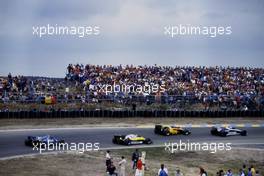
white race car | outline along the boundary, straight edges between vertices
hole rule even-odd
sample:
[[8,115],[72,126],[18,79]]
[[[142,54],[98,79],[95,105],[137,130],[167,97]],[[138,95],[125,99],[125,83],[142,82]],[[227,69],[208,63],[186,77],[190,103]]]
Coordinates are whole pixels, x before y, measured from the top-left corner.
[[245,130],[237,129],[233,127],[212,127],[211,132],[212,135],[225,137],[228,136],[233,136],[238,135],[245,136],[247,135],[247,131]]

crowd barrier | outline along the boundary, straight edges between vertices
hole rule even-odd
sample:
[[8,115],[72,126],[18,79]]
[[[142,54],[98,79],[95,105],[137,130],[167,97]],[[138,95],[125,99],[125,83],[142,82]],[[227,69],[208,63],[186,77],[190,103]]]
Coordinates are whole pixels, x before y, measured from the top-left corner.
[[5,119],[13,119],[36,118],[73,118],[84,117],[82,118],[96,117],[100,118],[101,117],[119,118],[140,117],[148,118],[149,117],[169,117],[173,118],[190,117],[221,117],[225,118],[232,117],[264,117],[264,110],[259,111],[255,110],[256,111],[169,111],[159,110],[147,111],[149,110],[141,111],[125,110],[121,111],[109,110],[93,110],[85,111],[79,110],[81,111],[51,111],[47,112],[43,111],[20,111],[0,112],[0,118]]

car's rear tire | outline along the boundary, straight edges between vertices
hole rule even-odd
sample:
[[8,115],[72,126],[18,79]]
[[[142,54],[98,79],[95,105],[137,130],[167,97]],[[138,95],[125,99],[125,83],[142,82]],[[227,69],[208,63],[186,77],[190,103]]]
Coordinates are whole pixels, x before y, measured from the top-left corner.
[[152,144],[153,143],[151,139],[147,138],[144,142],[146,144]]
[[32,145],[32,141],[28,140],[25,140],[25,145],[28,146],[32,146],[33,144]]
[[211,135],[216,136],[217,134],[217,129],[213,127],[211,130]]
[[187,130],[183,130],[181,134],[186,135],[190,135],[191,133],[191,132]]
[[188,131],[183,134],[185,135],[190,135],[192,133]]
[[112,143],[115,144],[117,144],[117,140],[116,139],[112,139]]

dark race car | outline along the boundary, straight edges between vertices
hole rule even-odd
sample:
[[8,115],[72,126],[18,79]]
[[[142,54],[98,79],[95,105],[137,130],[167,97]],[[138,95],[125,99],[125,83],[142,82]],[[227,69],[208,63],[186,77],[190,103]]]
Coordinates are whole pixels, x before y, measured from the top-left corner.
[[190,135],[191,133],[188,129],[180,127],[178,127],[175,125],[155,125],[154,133],[157,134],[168,136],[171,135],[180,135],[178,134],[186,135]]
[[48,145],[49,143],[49,145],[54,144],[54,145],[59,144],[57,145],[65,143],[65,141],[61,139],[48,135],[44,135],[46,136],[28,136],[26,140],[25,141],[25,145],[28,146],[32,146],[30,147],[36,146],[40,146],[44,144]]
[[224,137],[229,136],[233,136],[238,135],[245,136],[247,135],[247,131],[245,130],[237,129],[233,127],[212,127],[211,132],[212,135],[216,136],[220,136]]
[[148,144],[152,144],[152,140],[136,134],[131,134],[127,135],[115,135],[112,141],[114,144],[127,145],[131,145]]

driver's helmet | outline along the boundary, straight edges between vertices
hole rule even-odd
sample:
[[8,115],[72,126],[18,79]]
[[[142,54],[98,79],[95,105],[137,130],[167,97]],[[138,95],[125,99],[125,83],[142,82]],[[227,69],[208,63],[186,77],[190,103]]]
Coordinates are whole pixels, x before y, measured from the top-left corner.
[[138,136],[134,134],[130,134],[126,136],[125,139],[129,139],[137,137]]

